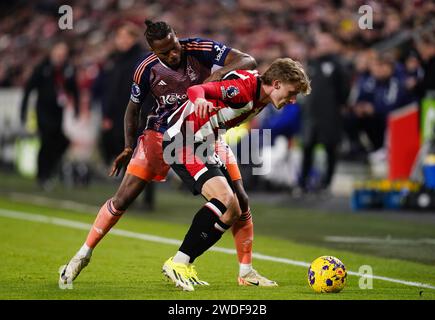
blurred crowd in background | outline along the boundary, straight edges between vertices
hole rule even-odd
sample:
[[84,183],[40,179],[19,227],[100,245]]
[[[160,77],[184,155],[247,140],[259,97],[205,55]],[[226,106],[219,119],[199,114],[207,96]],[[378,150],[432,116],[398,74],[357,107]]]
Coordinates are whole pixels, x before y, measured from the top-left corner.
[[[387,116],[392,111],[419,100],[431,89],[435,89],[434,64],[435,28],[431,27],[435,19],[435,5],[434,1],[416,0],[409,1],[395,0],[376,1],[340,0],[278,0],[262,1],[240,0],[170,0],[144,1],[134,0],[58,1],[54,0],[28,1],[17,0],[12,4],[0,1],[0,87],[25,87],[36,65],[40,63],[58,41],[63,41],[69,46],[70,62],[74,66],[79,94],[78,107],[82,118],[94,108],[102,108],[101,131],[115,126],[120,138],[106,136],[105,159],[108,164],[117,151],[110,151],[111,141],[122,138],[123,109],[112,112],[105,102],[115,98],[107,97],[105,91],[113,93],[118,84],[103,82],[110,78],[110,63],[119,63],[119,56],[124,55],[123,60],[136,57],[148,50],[143,33],[145,29],[144,20],[166,21],[174,28],[179,37],[202,37],[215,40],[252,55],[257,61],[260,72],[277,57],[287,56],[300,61],[305,65],[312,80],[313,93],[295,105],[280,112],[268,110],[253,127],[272,128],[272,137],[300,138],[303,157],[299,183],[302,189],[308,188],[308,178],[313,162],[313,148],[320,143],[326,151],[328,165],[320,186],[326,188],[330,185],[338,158],[358,159],[383,148]],[[60,15],[58,9],[65,3],[73,8],[73,30],[61,30],[58,25]],[[362,13],[358,11],[361,5],[369,5],[373,10],[373,29],[361,29],[358,23]],[[118,97],[127,105],[129,92]],[[132,76],[124,68],[124,83]],[[130,28],[119,30],[127,22],[131,23]],[[361,131],[367,139],[361,139]]]

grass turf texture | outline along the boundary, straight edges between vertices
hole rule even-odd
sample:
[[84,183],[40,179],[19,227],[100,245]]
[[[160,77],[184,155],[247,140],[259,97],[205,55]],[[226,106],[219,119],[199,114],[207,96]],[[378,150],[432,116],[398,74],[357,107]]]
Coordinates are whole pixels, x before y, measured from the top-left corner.
[[[378,211],[353,213],[350,209],[342,208],[332,209],[327,206],[315,205],[311,202],[328,203],[329,198],[321,201],[310,199],[300,201],[294,201],[284,193],[280,195],[270,194],[254,194],[248,191],[254,222],[256,236],[261,235],[271,236],[296,242],[302,244],[320,246],[330,249],[344,250],[381,257],[398,259],[435,265],[435,244],[417,243],[424,238],[435,239],[435,215],[431,213],[419,213]],[[0,174],[0,195],[29,203],[39,203],[37,197],[41,197],[55,199],[54,203],[50,205],[62,208],[58,203],[58,199],[94,206],[94,209],[80,209],[95,216],[101,205],[116,192],[119,181],[111,179],[107,183],[95,182],[87,188],[65,188],[58,186],[48,193],[43,191],[36,187],[34,181],[23,178],[15,174],[6,174],[4,172]],[[152,220],[189,225],[194,214],[203,204],[202,197],[193,197],[190,193],[174,191],[168,182],[163,184],[157,184],[156,200],[156,211],[144,213],[140,204],[142,200],[141,195],[127,212],[128,217],[136,215]],[[415,240],[415,243],[399,244],[386,241],[382,243],[366,243],[330,242],[325,240],[326,236],[363,237],[372,237],[384,239],[399,239]]]
[[[209,282],[212,286],[199,288],[194,292],[182,292],[164,279],[161,273],[161,266],[165,260],[176,252],[177,246],[128,238],[109,234],[96,249],[90,264],[77,279],[72,290],[60,290],[57,283],[59,266],[67,262],[83,243],[88,231],[37,222],[0,217],[0,251],[3,255],[0,273],[0,299],[162,299],[166,300],[185,299],[253,299],[257,300],[324,299],[400,299],[435,300],[435,290],[419,288],[381,280],[373,279],[373,289],[361,290],[358,286],[359,277],[349,274],[347,287],[340,294],[316,294],[307,285],[307,268],[269,261],[254,260],[255,268],[281,285],[277,288],[238,287],[236,280],[238,268],[236,256],[217,252],[206,252],[196,263],[200,278]],[[357,271],[361,265],[371,265],[375,275],[435,285],[435,266],[376,256],[292,241],[278,235],[274,237],[255,234],[254,251],[262,254],[306,262],[310,262],[320,255],[335,255],[344,262],[348,270]],[[115,228],[177,239],[182,239],[189,225],[178,222],[157,221],[155,217],[132,215],[125,215]],[[0,201],[0,208],[47,216],[52,216],[92,224],[96,212],[79,212],[11,201],[3,197]],[[256,226],[266,213],[282,216],[290,209],[273,207],[271,212],[257,206],[254,211],[260,216],[256,221]],[[234,249],[233,238],[228,232],[216,246]],[[170,197],[164,203],[173,208],[164,210],[183,210],[183,203],[177,206]],[[408,221],[403,223],[397,234],[407,230]],[[183,215],[194,216],[191,211]]]

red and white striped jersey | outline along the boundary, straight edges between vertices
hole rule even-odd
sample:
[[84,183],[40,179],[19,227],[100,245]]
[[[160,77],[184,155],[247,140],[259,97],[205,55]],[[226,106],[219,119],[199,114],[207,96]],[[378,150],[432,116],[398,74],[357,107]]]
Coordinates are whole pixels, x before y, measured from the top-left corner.
[[217,136],[219,129],[229,129],[237,126],[253,117],[261,111],[267,105],[258,101],[260,95],[261,83],[256,70],[238,70],[228,73],[224,79],[219,82],[212,82],[201,85],[205,90],[206,94],[205,98],[214,104],[217,110],[211,112],[204,118],[195,115],[193,102],[189,100],[177,109],[168,119],[168,128],[167,133],[171,139],[181,132],[184,135],[191,133],[194,135],[193,142],[202,142],[212,135]]

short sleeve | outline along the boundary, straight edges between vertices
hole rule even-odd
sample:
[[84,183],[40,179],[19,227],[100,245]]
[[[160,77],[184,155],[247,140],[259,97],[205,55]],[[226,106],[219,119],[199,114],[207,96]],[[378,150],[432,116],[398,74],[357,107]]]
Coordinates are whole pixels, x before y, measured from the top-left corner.
[[237,108],[244,105],[249,102],[255,100],[257,88],[257,78],[254,73],[247,72],[239,70],[237,72],[233,71],[232,73],[237,75],[237,78],[229,80],[224,80],[216,83],[219,87],[220,95],[221,95],[219,99],[233,108]]
[[150,54],[139,62],[134,70],[133,79],[131,89],[130,100],[137,104],[142,104],[146,98],[149,92],[150,88],[149,84],[150,74],[151,67],[158,61],[156,54]]
[[191,38],[180,41],[185,51],[194,56],[199,60],[210,68],[217,67],[221,67],[225,65],[225,60],[228,54],[231,50],[231,48],[221,43],[212,40],[208,40],[199,38]]

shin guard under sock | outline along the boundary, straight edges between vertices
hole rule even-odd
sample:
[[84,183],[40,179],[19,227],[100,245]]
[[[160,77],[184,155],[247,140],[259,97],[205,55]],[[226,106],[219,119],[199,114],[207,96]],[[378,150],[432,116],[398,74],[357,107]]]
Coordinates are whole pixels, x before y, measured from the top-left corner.
[[226,206],[216,199],[212,199],[204,205],[196,214],[179,250],[190,256],[190,263],[193,263],[194,260],[217,242],[221,238],[223,233],[230,227],[221,221],[220,218],[227,210]]

